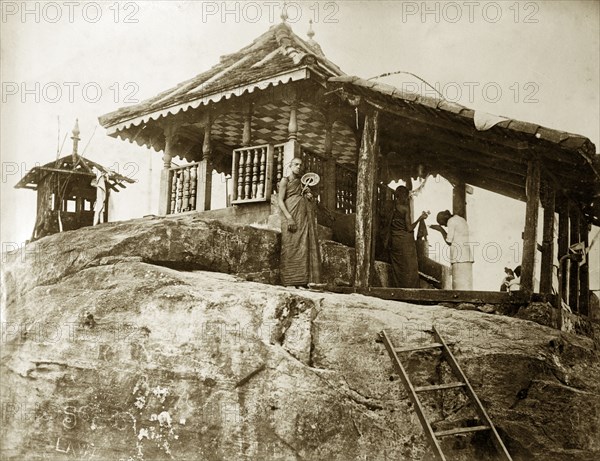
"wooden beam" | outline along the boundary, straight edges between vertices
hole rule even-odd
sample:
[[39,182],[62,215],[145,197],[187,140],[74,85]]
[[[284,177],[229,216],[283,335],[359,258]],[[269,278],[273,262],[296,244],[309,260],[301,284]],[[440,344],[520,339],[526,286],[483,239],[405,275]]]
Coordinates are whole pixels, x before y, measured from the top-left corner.
[[[556,198],[556,210],[558,214],[558,261],[560,261],[562,257],[568,254],[569,248],[569,203],[566,197],[561,195]],[[568,273],[568,261],[563,261],[560,265],[559,270],[562,274],[559,290],[562,294],[562,299],[566,304],[568,301],[568,287],[569,279],[567,275]]]
[[544,207],[543,218],[543,232],[541,265],[540,286],[540,292],[546,294],[551,294],[553,289],[554,259],[554,232],[555,210],[555,193],[554,189],[548,182],[544,182],[544,192],[542,202]]
[[[390,124],[392,128],[388,133],[385,133],[386,137],[393,137],[397,132],[409,138],[415,138],[426,143],[433,141],[443,144],[446,148],[450,147],[462,151],[471,158],[475,160],[483,154],[487,157],[501,163],[511,165],[511,169],[521,171],[525,170],[527,165],[528,159],[519,154],[523,150],[520,146],[517,155],[503,147],[495,145],[489,141],[483,141],[458,133],[454,133],[442,130],[433,130],[428,127],[402,119],[398,122],[393,122]],[[497,162],[496,166],[501,167]]]
[[65,170],[57,168],[45,167],[40,167],[42,166],[38,167],[37,166],[38,170],[41,170],[51,172],[56,172],[69,175],[70,174],[77,175],[81,175],[94,178],[96,176],[92,173],[73,170]]
[[[579,311],[581,315],[589,316],[589,255],[586,255],[585,263],[579,267]],[[580,241],[584,243],[587,250],[589,244],[589,225],[582,216],[580,222]]]
[[419,289],[397,288],[391,288],[373,287],[362,289],[354,287],[328,287],[327,290],[338,293],[357,293],[388,300],[411,302],[437,303],[444,302],[485,304],[526,304],[531,301],[545,301],[554,302],[555,295],[544,295],[535,293],[529,294],[522,291],[512,292],[488,291],[454,290]]
[[540,165],[539,160],[531,160],[528,165],[526,211],[521,274],[521,289],[526,292],[532,293],[534,288],[534,279],[535,257],[537,249],[537,236],[538,214],[540,194]]
[[[579,275],[579,262],[570,260],[569,263],[569,306],[573,312],[579,313],[579,290],[580,292],[579,283],[580,282]],[[570,229],[570,246],[580,242],[580,214],[578,208],[570,205],[569,209]]]
[[[469,184],[504,195],[517,200],[525,201],[525,181],[519,181],[518,176],[482,165],[483,169],[478,169],[476,173],[473,172],[473,162],[465,160],[465,163],[452,162],[452,159],[444,159],[437,152],[433,152],[427,149],[419,150],[418,153],[409,152],[394,143],[388,143],[388,146],[394,147],[391,150],[403,152],[403,163],[409,163],[414,162],[427,163],[429,167],[441,173],[451,172],[455,178],[463,177],[463,180]],[[393,161],[394,156],[390,156],[389,165],[392,167],[399,165]],[[510,165],[504,168],[510,169]],[[439,168],[432,168],[435,166]]]
[[458,182],[463,181],[474,186],[520,201],[526,201],[525,189],[499,181],[476,175],[463,169],[461,170],[454,165],[450,165],[444,162],[439,162],[437,163],[443,167],[439,169],[442,175],[447,175],[449,179],[453,179],[453,181]]
[[367,102],[385,113],[390,113],[424,125],[446,131],[453,135],[460,135],[472,145],[479,143],[490,143],[504,148],[506,153],[494,153],[493,155],[508,156],[508,159],[529,161],[535,153],[548,158],[566,165],[582,165],[587,162],[581,156],[573,155],[563,155],[559,149],[552,149],[553,145],[547,147],[544,140],[534,144],[518,140],[498,132],[494,128],[482,132],[478,131],[468,118],[456,115],[457,121],[448,121],[440,117],[436,119],[426,114],[422,114],[407,106],[383,104],[376,102],[369,98]]
[[369,286],[373,261],[372,243],[373,235],[373,203],[376,192],[375,184],[376,172],[376,158],[378,147],[379,113],[376,111],[365,115],[361,144],[358,161],[356,207],[355,245],[356,259],[356,267],[354,285],[360,288],[365,288]]
[[[411,128],[411,122],[401,124],[393,122],[389,125],[395,129],[382,132],[382,143],[393,145],[395,141],[388,139],[395,137],[399,133],[405,133],[406,137],[412,141],[421,142],[421,149],[428,150],[439,148],[439,155],[455,157],[466,161],[470,170],[475,165],[480,165],[486,169],[481,172],[500,180],[523,187],[526,174],[527,159],[515,153],[498,151],[496,147],[455,135],[450,135],[440,131],[436,131]],[[532,146],[533,151],[544,155],[542,168],[545,174],[550,174],[550,170],[556,171],[557,175],[551,175],[558,190],[569,190],[573,194],[581,190],[581,177],[573,178],[560,173],[572,172],[572,166],[577,160],[572,158],[570,163],[558,157],[548,157],[549,153],[548,149],[542,149],[537,146]]]
[[396,105],[393,108],[388,105],[384,106],[369,99],[368,103],[374,107],[382,111],[394,114],[409,120],[420,123],[426,126],[449,131],[453,133],[462,135],[474,141],[481,141],[495,144],[515,150],[526,152],[527,144],[521,141],[508,139],[489,131],[483,132],[477,131],[474,125],[469,126],[466,124],[448,121],[447,120],[420,113],[413,109]]

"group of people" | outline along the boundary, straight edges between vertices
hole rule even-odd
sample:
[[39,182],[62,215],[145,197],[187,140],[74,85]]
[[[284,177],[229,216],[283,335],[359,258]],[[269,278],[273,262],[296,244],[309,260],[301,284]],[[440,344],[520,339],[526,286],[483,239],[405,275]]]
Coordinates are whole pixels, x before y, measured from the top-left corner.
[[[312,191],[300,181],[303,162],[301,158],[294,158],[290,164],[290,174],[282,179],[279,186],[278,203],[281,213],[281,262],[280,269],[282,284],[288,286],[308,286],[321,283],[320,254],[317,233],[316,217]],[[420,288],[420,283],[414,230],[417,225],[428,218],[429,214],[424,211],[413,223],[411,219],[410,194],[406,186],[399,186],[395,192],[394,207],[387,220],[385,245],[390,253],[394,286],[405,288]],[[429,227],[440,232],[450,248],[450,260],[452,267],[452,285],[454,290],[471,290],[473,256],[469,241],[469,232],[466,220],[462,217],[445,210],[438,213],[436,219],[438,224]]]
[[[420,282],[416,246],[414,235],[414,229],[421,221],[425,221],[430,214],[423,211],[415,222],[411,222],[410,191],[404,186],[398,186],[395,192],[394,208],[390,214],[386,227],[385,247],[390,253],[394,286],[404,288],[420,288]],[[457,290],[472,290],[472,272],[473,256],[469,238],[469,230],[466,220],[461,216],[453,214],[448,210],[438,212],[436,218],[437,224],[428,227],[440,232],[444,240],[450,247],[450,260],[452,271],[452,289]]]

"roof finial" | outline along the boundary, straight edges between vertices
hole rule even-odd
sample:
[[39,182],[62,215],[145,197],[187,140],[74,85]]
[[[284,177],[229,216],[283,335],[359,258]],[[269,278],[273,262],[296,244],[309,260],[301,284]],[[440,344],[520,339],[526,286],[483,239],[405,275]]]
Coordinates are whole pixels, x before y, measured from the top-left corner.
[[283,2],[282,11],[280,16],[281,18],[283,23],[287,23],[286,22],[288,18],[287,10],[287,6],[286,1]]
[[313,22],[311,18],[309,21],[309,29],[307,33],[307,37],[308,36],[310,40],[312,40],[315,34],[315,33],[312,27]]
[[313,38],[315,34],[315,33],[312,27],[313,22],[311,18],[309,21],[309,29],[307,33],[308,38],[307,43],[314,53],[318,55],[324,56],[324,54],[320,46]]
[[80,139],[79,136],[80,132],[78,124],[78,119],[76,119],[75,125],[72,131],[73,136],[71,138],[73,141],[73,150],[72,154],[74,163],[76,161],[76,157],[78,154],[78,143]]

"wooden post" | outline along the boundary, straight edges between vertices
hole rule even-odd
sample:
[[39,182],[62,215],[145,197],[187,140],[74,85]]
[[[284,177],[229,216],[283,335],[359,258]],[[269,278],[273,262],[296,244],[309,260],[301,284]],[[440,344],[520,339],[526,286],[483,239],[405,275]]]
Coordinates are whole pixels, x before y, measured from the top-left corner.
[[196,203],[196,209],[199,211],[206,211],[211,209],[212,174],[213,167],[212,165],[213,155],[212,151],[211,136],[212,123],[213,121],[212,116],[209,111],[206,116],[205,123],[204,139],[202,149],[203,157],[198,169],[198,188],[197,186],[198,195]]
[[[284,170],[283,175],[286,176],[286,169],[295,157],[301,158],[301,147],[297,140],[298,125],[297,124],[297,101],[295,92],[292,91],[293,99],[290,104],[290,114],[288,126],[288,141],[284,146],[284,151],[283,162]],[[289,171],[287,171],[288,175]]]
[[539,160],[530,160],[528,163],[527,180],[527,192],[526,213],[524,235],[522,267],[521,272],[521,290],[530,294],[534,291],[534,279],[535,257],[537,249],[537,244],[536,239],[537,235],[538,213],[540,193],[540,167]]
[[[556,200],[556,207],[558,214],[558,261],[560,262],[562,256],[567,255],[569,250],[569,207],[568,200],[562,195]],[[562,294],[562,301],[568,303],[568,285],[569,281],[568,272],[568,262],[564,260],[559,269],[562,275],[560,283],[562,284],[559,290]]]
[[173,155],[172,151],[173,139],[172,130],[168,129],[165,129],[165,146],[162,159],[163,161],[163,168],[161,171],[160,181],[159,198],[158,214],[164,216],[171,212],[170,208],[171,194],[171,182],[170,172],[171,162]]
[[[409,205],[410,221],[414,223],[414,197],[411,195],[409,195]],[[406,185],[406,187],[410,193],[413,189],[413,182],[411,177],[409,173],[405,179]]]
[[[569,262],[569,291],[568,302],[572,312],[579,312],[579,262],[571,260]],[[574,245],[580,241],[580,216],[579,211],[575,205],[576,204],[571,204],[569,208],[570,228],[570,245]]]
[[555,209],[555,192],[552,186],[546,182],[544,185],[543,204],[544,208],[543,221],[543,233],[541,265],[540,290],[541,294],[552,294],[554,267],[553,269],[554,255],[554,231]]
[[[587,254],[585,263],[579,267],[579,311],[581,315],[589,316],[589,259]],[[580,227],[580,241],[584,243],[587,250],[589,243],[589,225],[583,216],[581,216]]]
[[372,264],[374,264],[372,248],[373,230],[373,206],[375,193],[376,159],[378,148],[379,113],[376,111],[365,116],[361,143],[358,160],[356,207],[355,246],[356,259],[355,288],[368,288],[370,280]]
[[252,136],[251,129],[252,115],[253,111],[252,107],[252,103],[249,103],[246,111],[244,123],[243,134],[242,144],[245,148],[251,146],[251,142]]
[[453,186],[453,214],[458,215],[467,220],[466,197],[466,186],[465,182],[460,182]]

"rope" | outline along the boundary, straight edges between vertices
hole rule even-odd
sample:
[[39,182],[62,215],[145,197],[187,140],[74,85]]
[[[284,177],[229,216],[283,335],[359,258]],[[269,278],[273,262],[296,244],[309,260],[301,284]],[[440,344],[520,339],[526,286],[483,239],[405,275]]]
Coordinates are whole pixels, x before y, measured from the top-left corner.
[[398,74],[406,74],[410,75],[424,83],[434,90],[443,100],[446,100],[444,96],[433,86],[427,82],[427,81],[415,74],[410,72],[400,70],[398,71],[385,73],[368,79],[366,80],[371,80],[385,77]]
[[85,153],[93,138],[97,128],[97,124],[94,128],[93,132],[88,141],[88,142],[84,148],[83,152],[81,154],[82,157]]

